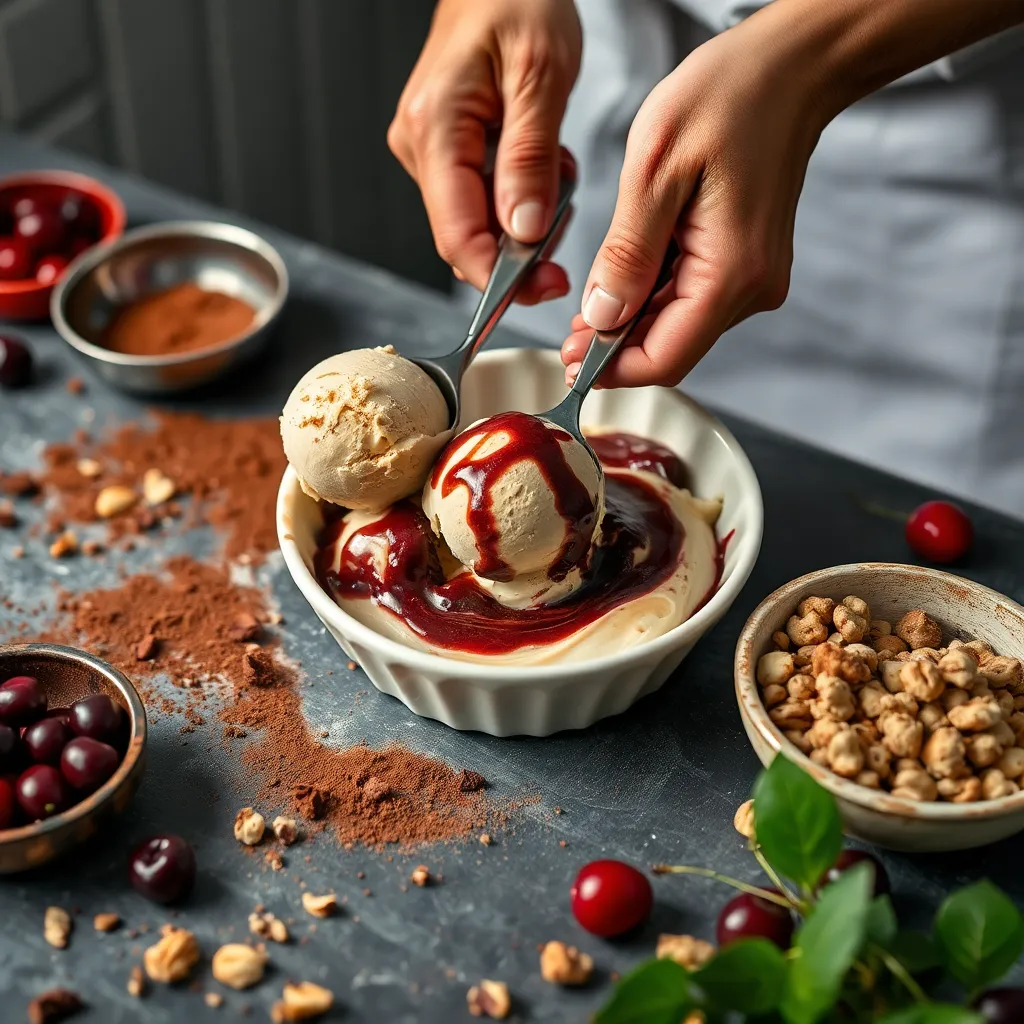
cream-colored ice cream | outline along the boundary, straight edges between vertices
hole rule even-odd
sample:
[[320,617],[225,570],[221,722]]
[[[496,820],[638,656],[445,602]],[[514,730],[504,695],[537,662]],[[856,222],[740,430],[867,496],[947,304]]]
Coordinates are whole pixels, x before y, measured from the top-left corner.
[[[548,583],[547,572],[572,548],[578,559],[586,554],[603,511],[603,477],[589,451],[568,433],[535,417],[510,418],[507,414],[473,424],[449,446],[423,490],[422,507],[436,535],[443,537],[455,559],[486,578],[507,584],[515,580],[521,593]],[[558,447],[544,459],[543,442]],[[524,421],[533,434],[523,437],[521,431]]]
[[297,473],[303,490],[310,496],[353,509],[379,510],[421,490],[439,451],[450,438],[448,407],[440,390],[423,370],[388,347],[354,350],[330,356],[306,373],[294,388],[281,416],[281,433],[286,456]]

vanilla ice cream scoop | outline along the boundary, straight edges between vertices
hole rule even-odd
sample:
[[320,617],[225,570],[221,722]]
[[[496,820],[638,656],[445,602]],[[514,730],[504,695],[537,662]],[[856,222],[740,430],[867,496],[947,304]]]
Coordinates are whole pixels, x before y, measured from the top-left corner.
[[453,555],[482,578],[505,582],[520,577],[542,574],[559,581],[585,558],[603,511],[604,478],[592,455],[582,443],[566,431],[538,417],[511,411],[478,422],[452,440],[439,458],[423,493],[423,509],[436,533],[444,539]]
[[438,388],[423,370],[388,347],[341,352],[322,361],[302,377],[288,398],[281,419],[281,435],[286,456],[298,476],[303,491],[313,497],[353,509],[376,511],[421,490],[439,451],[451,437],[447,403]]

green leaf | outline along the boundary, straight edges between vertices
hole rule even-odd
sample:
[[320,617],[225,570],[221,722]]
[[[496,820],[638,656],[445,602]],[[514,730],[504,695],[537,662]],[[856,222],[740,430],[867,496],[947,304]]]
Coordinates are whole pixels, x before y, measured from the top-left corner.
[[912,929],[900,929],[890,943],[884,944],[889,952],[897,958],[910,974],[918,975],[941,967],[941,962],[935,942],[929,933]]
[[984,879],[950,895],[939,908],[934,925],[935,937],[942,960],[947,969],[968,991],[973,992],[999,979],[1017,960],[1024,949],[1024,921],[1013,902],[993,884]]
[[866,930],[869,941],[888,949],[896,937],[898,929],[897,919],[888,895],[882,895],[875,898],[870,905],[867,918]]
[[669,959],[647,961],[620,981],[611,998],[593,1019],[594,1024],[680,1024],[689,1012],[697,1007],[698,1003],[692,992],[690,975],[683,967]]
[[928,1003],[918,1005],[886,1015],[877,1024],[984,1024],[983,1016],[965,1007],[951,1004]]
[[823,890],[817,904],[797,933],[794,945],[795,954],[788,973],[786,990],[781,1007],[784,1018],[792,1024],[814,1024],[835,1002],[845,976],[865,943],[873,880],[870,864],[860,864],[842,875]]
[[802,770],[782,755],[777,755],[768,769],[760,774],[754,788],[757,840],[766,859],[781,874],[812,890],[825,871],[833,865],[842,847],[842,823],[834,798]]
[[725,948],[693,975],[693,980],[703,991],[716,1009],[737,1011],[750,1014],[763,1014],[778,1007],[784,990],[786,971],[786,961],[782,952],[772,943],[762,938],[737,941]]

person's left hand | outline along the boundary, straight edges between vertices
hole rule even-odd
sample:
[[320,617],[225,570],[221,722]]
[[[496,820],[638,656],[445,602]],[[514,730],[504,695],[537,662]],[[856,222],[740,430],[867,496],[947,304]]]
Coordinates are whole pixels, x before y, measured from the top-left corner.
[[769,7],[698,48],[647,97],[630,130],[612,224],[590,272],[581,309],[561,350],[568,383],[574,379],[593,331],[616,328],[634,315],[651,290],[673,232],[681,250],[673,282],[660,292],[632,337],[600,379],[604,387],[678,384],[727,328],[757,312],[777,308],[787,296],[791,263],[795,212],[808,160],[828,118],[821,108],[822,85],[812,59],[799,59]]

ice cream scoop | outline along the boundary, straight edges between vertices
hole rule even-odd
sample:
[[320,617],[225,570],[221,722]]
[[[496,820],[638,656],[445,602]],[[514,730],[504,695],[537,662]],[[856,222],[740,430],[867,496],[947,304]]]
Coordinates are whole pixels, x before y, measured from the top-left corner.
[[585,558],[603,510],[603,476],[589,449],[568,432],[536,416],[511,411],[480,421],[456,437],[439,457],[423,493],[423,509],[432,526],[458,560],[485,579],[506,582],[519,577],[543,574],[558,581]]
[[437,454],[450,438],[448,404],[426,372],[388,347],[352,350],[331,356],[303,375],[287,400],[280,422],[284,452],[297,474],[304,493],[352,509],[378,510],[421,490]]

